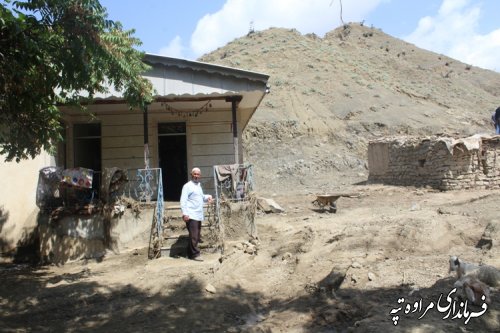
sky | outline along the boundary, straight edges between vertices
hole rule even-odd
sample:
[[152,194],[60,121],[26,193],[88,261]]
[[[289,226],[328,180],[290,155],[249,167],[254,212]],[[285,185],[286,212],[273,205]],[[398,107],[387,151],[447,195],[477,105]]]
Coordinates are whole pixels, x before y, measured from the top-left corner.
[[195,60],[202,55],[225,45],[231,41],[247,34],[251,28],[258,31],[273,27],[294,28],[303,34],[314,33],[320,37],[344,23],[355,22],[364,22],[364,26],[373,26],[392,36],[409,42],[421,48],[449,56],[468,64],[500,72],[500,1],[496,0],[317,0],[116,0],[100,0],[101,4],[106,7],[111,20],[120,21],[125,29],[135,29],[135,34],[143,43],[139,49],[148,53]]

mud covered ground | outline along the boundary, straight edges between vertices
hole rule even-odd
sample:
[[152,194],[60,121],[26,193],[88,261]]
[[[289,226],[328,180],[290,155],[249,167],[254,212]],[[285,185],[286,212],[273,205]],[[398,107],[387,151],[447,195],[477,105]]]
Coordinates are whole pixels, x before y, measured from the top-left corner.
[[[487,224],[496,220],[499,190],[448,192],[378,185],[354,185],[345,191],[358,195],[339,198],[337,214],[322,212],[312,205],[313,195],[273,196],[287,212],[280,214],[257,214],[256,219],[259,237],[254,253],[246,253],[248,239],[227,242],[224,254],[203,252],[204,262],[196,262],[181,258],[147,259],[147,246],[119,254],[109,254],[101,261],[78,261],[59,266],[32,267],[5,262],[0,265],[0,331],[5,332],[347,332],[500,332],[500,297],[497,290],[492,291],[492,304],[478,318],[454,318],[458,311],[433,308],[424,313],[431,301],[436,304],[442,293],[441,306],[455,305],[460,310],[459,302],[446,302],[455,280],[448,272],[449,255],[457,255],[468,261],[485,263],[500,267],[498,239],[494,240],[491,250],[476,247]],[[479,314],[483,309],[477,306],[469,306],[470,313]],[[390,311],[402,306],[402,310],[392,316]],[[405,304],[411,304],[411,311],[405,314]]]

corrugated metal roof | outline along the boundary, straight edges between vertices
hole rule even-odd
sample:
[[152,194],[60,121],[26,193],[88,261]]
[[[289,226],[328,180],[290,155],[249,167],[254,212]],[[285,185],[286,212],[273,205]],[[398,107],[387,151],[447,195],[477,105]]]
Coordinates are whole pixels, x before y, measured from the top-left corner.
[[[270,75],[261,73],[243,70],[229,67],[182,59],[162,56],[150,54],[146,54],[144,61],[153,67],[148,72],[144,73],[144,77],[148,78],[151,82],[155,91],[155,98],[179,99],[186,100],[193,97],[198,98],[221,96],[227,96],[236,94],[243,95],[250,93],[256,93],[265,94],[268,89],[267,83]],[[104,94],[95,94],[95,100],[99,103],[117,103],[123,99],[123,93],[114,89],[114,87],[109,87],[108,93]]]
[[260,81],[267,83],[269,75],[262,73],[252,71],[248,71],[231,67],[224,66],[178,58],[169,57],[151,54],[146,54],[144,60],[147,63],[153,65],[158,64],[169,67],[176,67],[184,69],[190,69],[194,71],[205,71],[209,73],[215,73],[227,76],[233,76],[239,78],[251,80]]

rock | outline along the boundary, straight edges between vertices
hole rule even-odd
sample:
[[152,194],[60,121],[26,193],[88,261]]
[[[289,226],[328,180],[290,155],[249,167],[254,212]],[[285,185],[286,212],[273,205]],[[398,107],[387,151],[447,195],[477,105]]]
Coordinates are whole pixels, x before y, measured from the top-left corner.
[[255,252],[257,251],[255,246],[250,244],[250,245],[245,248],[244,253],[251,254],[257,253]]
[[291,259],[292,258],[292,254],[290,252],[286,252],[282,257],[282,261],[283,260]]
[[492,220],[492,221],[488,223],[485,229],[481,238],[478,242],[476,246],[478,248],[489,250],[500,240],[500,222],[497,220]]
[[253,238],[249,240],[249,244],[250,243],[256,246],[260,244],[259,240],[257,238]]
[[375,274],[371,272],[368,272],[368,277],[369,281],[373,281],[375,278]]
[[319,291],[319,287],[314,283],[310,282],[312,283],[307,283],[304,287],[304,288],[308,293],[313,294]]
[[360,268],[363,266],[358,262],[354,261],[351,265],[352,268]]
[[267,213],[280,213],[284,212],[284,209],[280,206],[272,199],[264,198],[261,197],[257,199],[257,201],[258,207],[263,211]]
[[209,284],[208,283],[205,287],[205,290],[210,293],[213,294],[217,293],[216,292],[216,288],[213,285]]

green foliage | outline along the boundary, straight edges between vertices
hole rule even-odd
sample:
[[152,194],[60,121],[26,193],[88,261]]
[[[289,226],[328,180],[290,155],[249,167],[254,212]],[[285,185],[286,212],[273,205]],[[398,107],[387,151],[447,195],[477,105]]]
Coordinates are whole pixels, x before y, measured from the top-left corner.
[[152,85],[140,75],[149,67],[142,62],[143,54],[133,47],[142,43],[133,36],[134,30],[124,31],[121,24],[107,19],[107,13],[97,0],[34,0],[22,1],[0,0],[0,154],[5,155],[6,161],[23,159],[37,156],[42,149],[50,150],[60,138],[60,114],[57,104],[68,104],[80,107],[97,93],[105,93],[107,86],[113,86],[119,91],[123,91],[125,97],[131,107],[142,107],[152,100]]

